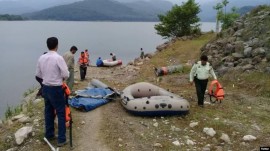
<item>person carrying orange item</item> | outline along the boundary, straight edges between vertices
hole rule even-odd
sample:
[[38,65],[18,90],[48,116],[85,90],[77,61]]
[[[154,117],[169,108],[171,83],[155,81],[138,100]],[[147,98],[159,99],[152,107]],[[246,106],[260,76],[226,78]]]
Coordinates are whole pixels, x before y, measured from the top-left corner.
[[208,63],[208,58],[206,55],[202,55],[200,58],[200,59],[201,60],[194,64],[190,72],[190,82],[191,84],[195,83],[196,91],[197,92],[198,104],[200,107],[204,107],[204,97],[208,82],[209,77],[212,76],[216,81],[217,79],[217,78],[214,72],[213,68],[209,62]]
[[82,50],[81,55],[79,59],[80,71],[80,75],[81,81],[85,80],[85,78],[87,71],[88,58],[86,57],[84,52]]

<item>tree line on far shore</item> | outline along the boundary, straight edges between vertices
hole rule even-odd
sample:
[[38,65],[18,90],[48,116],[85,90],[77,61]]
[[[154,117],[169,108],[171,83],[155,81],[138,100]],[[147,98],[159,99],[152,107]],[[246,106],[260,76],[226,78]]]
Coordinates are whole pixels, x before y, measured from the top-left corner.
[[0,20],[14,21],[19,20],[24,20],[22,16],[18,15],[14,15],[4,14],[0,14]]

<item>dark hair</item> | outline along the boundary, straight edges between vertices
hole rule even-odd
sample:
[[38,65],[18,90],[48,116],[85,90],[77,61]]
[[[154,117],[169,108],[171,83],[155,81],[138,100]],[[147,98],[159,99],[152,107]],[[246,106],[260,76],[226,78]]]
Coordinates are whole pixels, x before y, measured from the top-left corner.
[[85,51],[88,51],[88,49],[85,49]]
[[101,57],[97,58],[100,59],[101,59]]
[[201,61],[208,61],[208,57],[205,55],[203,55],[200,57]]
[[143,48],[140,49],[143,50]]
[[70,49],[70,51],[74,50],[77,51],[78,50],[76,46],[72,46]]
[[81,53],[82,54],[84,54],[83,50]]
[[58,39],[55,37],[51,37],[47,39],[47,46],[49,50],[51,50],[55,49],[58,45]]
[[111,52],[110,55],[113,55]]

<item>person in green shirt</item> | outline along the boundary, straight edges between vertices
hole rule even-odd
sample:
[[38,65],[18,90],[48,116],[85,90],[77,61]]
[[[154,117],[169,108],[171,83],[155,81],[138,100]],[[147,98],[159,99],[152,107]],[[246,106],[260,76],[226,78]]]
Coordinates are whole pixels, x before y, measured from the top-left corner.
[[75,62],[74,55],[78,49],[77,48],[76,46],[72,46],[70,49],[70,51],[66,52],[63,56],[64,59],[68,67],[68,69],[70,73],[69,77],[66,81],[67,84],[70,90],[72,91],[74,83],[74,64]]

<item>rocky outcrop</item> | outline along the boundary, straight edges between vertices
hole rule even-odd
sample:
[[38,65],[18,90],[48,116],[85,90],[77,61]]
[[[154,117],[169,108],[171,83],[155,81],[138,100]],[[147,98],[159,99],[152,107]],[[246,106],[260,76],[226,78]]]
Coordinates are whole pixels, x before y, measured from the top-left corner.
[[254,11],[242,17],[238,20],[228,29],[223,31],[219,34],[217,39],[207,44],[201,49],[202,53],[208,55],[213,66],[221,75],[227,72],[229,68],[234,70],[238,70],[240,69],[244,71],[251,70],[265,71],[265,72],[269,73],[269,69],[270,65],[264,69],[260,69],[259,66],[262,63],[270,62],[270,26],[268,23],[270,20],[270,11],[266,9],[257,9],[258,11]]

